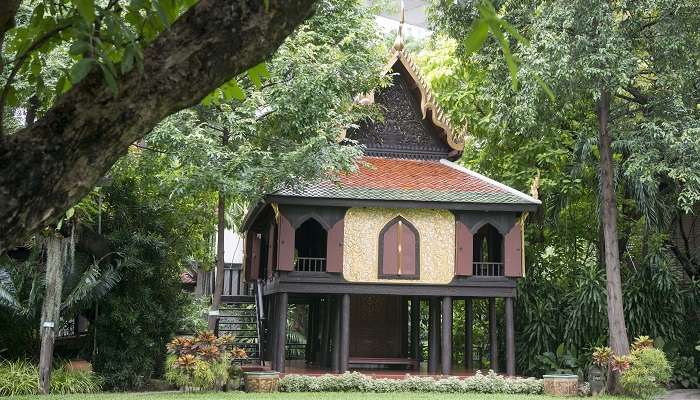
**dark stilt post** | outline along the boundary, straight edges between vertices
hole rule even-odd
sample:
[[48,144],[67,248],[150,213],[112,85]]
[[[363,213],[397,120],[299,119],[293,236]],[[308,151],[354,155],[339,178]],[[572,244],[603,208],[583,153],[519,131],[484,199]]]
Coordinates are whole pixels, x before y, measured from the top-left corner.
[[466,298],[465,303],[465,361],[464,365],[467,371],[471,371],[474,369],[473,360],[473,303],[471,298]]
[[278,324],[276,323],[275,319],[278,314],[276,306],[278,303],[277,296],[271,295],[269,303],[268,316],[272,316],[272,318],[268,318],[270,322],[268,350],[267,352],[270,356],[270,362],[272,370],[277,370],[277,356],[276,354],[278,346],[277,345],[277,338],[278,338],[276,333]]
[[429,327],[428,350],[428,373],[437,373],[439,359],[438,350],[438,328],[440,316],[439,303],[438,298],[432,297],[429,300]]
[[331,297],[327,296],[323,299],[322,310],[321,328],[322,330],[320,352],[320,363],[322,368],[327,368],[330,364],[329,360],[330,344],[330,319],[331,311],[330,302],[330,298]]
[[505,319],[506,341],[506,374],[510,376],[515,376],[515,343],[514,320],[514,302],[512,297],[505,298]]
[[314,334],[314,328],[313,324],[314,320],[314,304],[315,300],[311,299],[307,306],[306,340],[305,351],[305,360],[306,364],[311,363],[313,358]]
[[286,346],[286,331],[287,319],[288,299],[288,295],[286,292],[278,293],[277,316],[277,338],[276,343],[277,347],[276,352],[276,371],[284,373],[285,369],[285,360],[286,356],[285,352]]
[[401,351],[402,357],[408,357],[410,349],[409,344],[409,338],[410,334],[409,329],[409,298],[404,296],[401,299],[401,322],[402,326],[401,337]]
[[411,345],[412,349],[411,352],[411,356],[420,362],[421,349],[420,338],[420,297],[414,296],[411,300]]
[[490,367],[494,372],[498,372],[498,351],[497,330],[496,307],[496,299],[492,297],[488,299],[489,313],[489,324],[490,346]]
[[441,348],[442,370],[443,375],[451,375],[452,353],[452,298],[447,296],[442,298],[442,344]]
[[338,373],[340,369],[340,347],[341,325],[341,313],[342,303],[338,299],[334,299],[335,305],[332,309],[334,311],[332,320],[333,330],[332,346],[331,367],[332,372]]
[[341,300],[341,310],[340,327],[341,325],[340,334],[340,367],[339,365],[340,372],[344,372],[348,371],[349,365],[349,355],[350,323],[350,294],[343,294]]

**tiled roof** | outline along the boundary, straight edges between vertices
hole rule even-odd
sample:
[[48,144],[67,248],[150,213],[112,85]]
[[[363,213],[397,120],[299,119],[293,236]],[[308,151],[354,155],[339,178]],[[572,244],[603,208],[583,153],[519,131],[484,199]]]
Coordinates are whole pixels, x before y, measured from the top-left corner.
[[294,197],[343,199],[417,201],[434,202],[479,203],[538,204],[538,201],[513,189],[447,161],[400,159],[364,156],[361,160],[357,171],[340,175],[336,182],[326,181],[311,185],[299,190],[284,189],[272,194],[277,196]]

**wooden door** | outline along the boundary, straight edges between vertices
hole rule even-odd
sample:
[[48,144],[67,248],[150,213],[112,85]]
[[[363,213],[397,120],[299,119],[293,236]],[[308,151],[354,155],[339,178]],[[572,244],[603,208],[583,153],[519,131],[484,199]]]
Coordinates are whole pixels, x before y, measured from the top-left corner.
[[401,312],[402,302],[401,296],[361,295],[351,297],[350,328],[350,357],[372,357],[377,358],[386,357],[391,358],[402,357],[402,331],[406,328],[407,322],[403,320],[405,314]]

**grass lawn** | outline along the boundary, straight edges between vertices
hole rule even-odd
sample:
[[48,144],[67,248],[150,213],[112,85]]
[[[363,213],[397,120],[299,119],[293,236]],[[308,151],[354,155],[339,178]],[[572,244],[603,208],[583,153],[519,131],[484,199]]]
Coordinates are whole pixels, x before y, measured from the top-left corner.
[[[290,399],[295,400],[358,400],[362,399],[385,400],[547,400],[564,399],[557,397],[538,395],[481,394],[449,394],[427,393],[384,393],[380,394],[372,393],[285,393],[263,394],[251,394],[239,392],[227,393],[204,393],[190,394],[170,392],[163,393],[109,393],[89,395],[75,395],[49,396],[50,399],[63,400],[144,400],[148,399],[161,400],[171,399],[184,400],[205,400],[285,400]],[[632,400],[627,398],[619,397],[601,396],[597,400]],[[12,397],[11,399],[44,399],[48,397],[32,396],[23,396],[19,397]]]

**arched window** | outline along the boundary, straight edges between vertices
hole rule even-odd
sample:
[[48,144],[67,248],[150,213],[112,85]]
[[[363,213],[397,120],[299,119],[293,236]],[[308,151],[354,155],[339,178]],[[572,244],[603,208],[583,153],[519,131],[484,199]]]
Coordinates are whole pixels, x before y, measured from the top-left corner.
[[504,272],[503,263],[503,236],[495,227],[490,224],[484,224],[473,236],[473,261],[474,269],[473,274],[479,276],[503,276]]
[[325,272],[326,266],[327,233],[323,226],[313,218],[309,218],[298,227],[295,232],[295,255],[294,259],[295,271],[308,272]]
[[379,237],[379,278],[387,278],[418,279],[420,270],[419,265],[420,257],[419,234],[415,227],[403,217],[399,216],[388,222],[380,232]]

